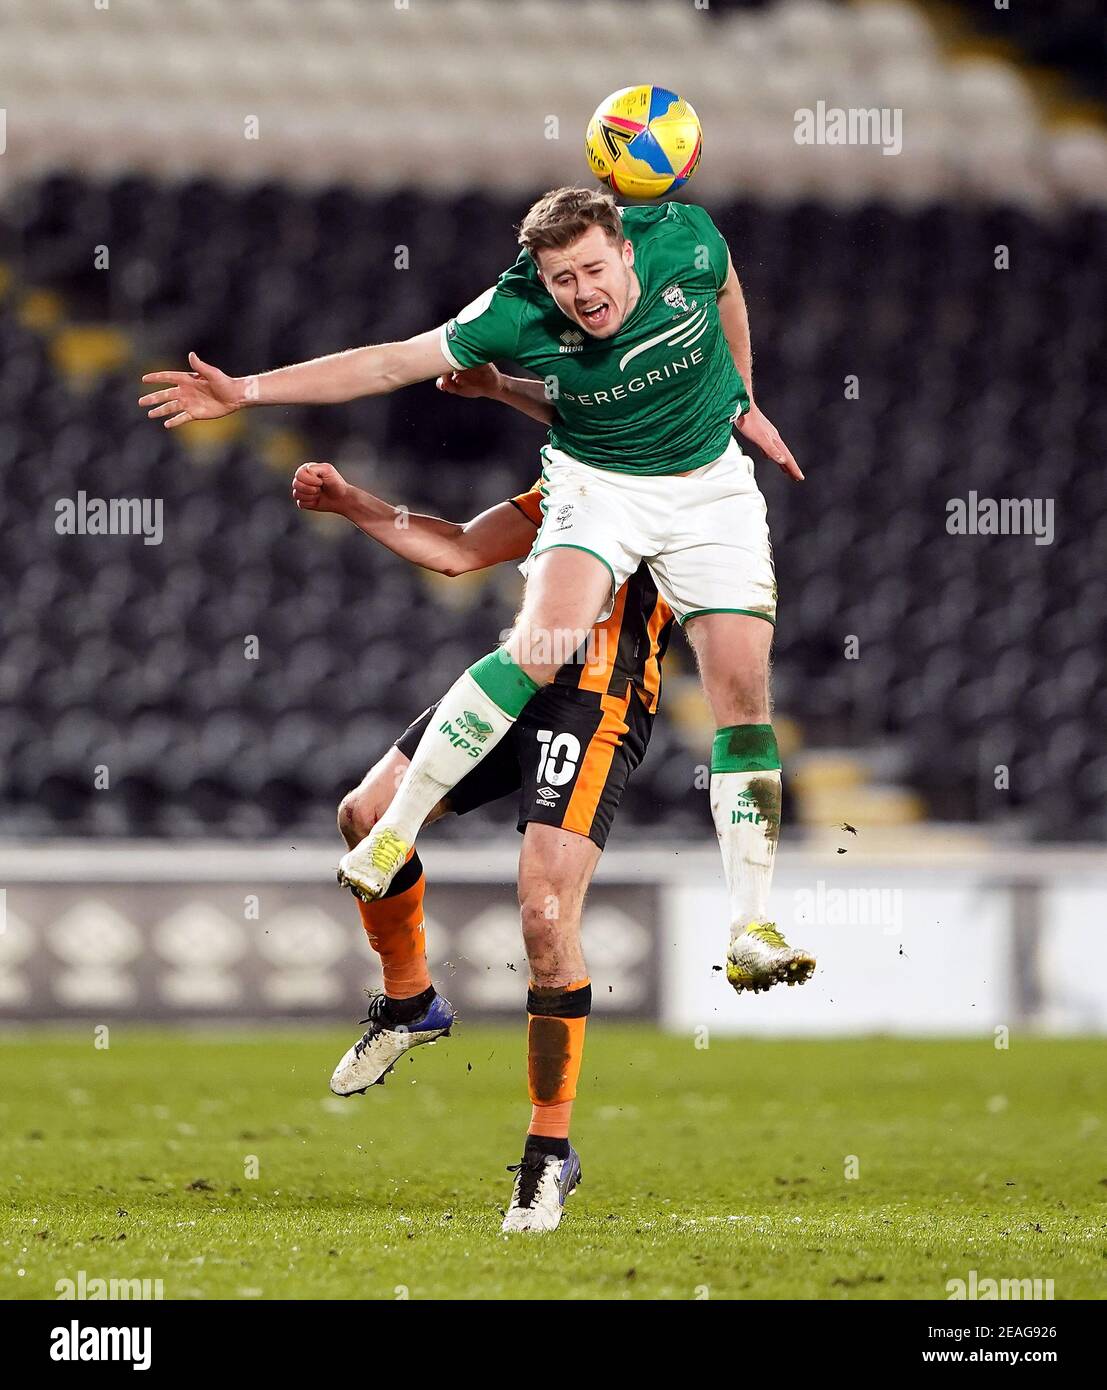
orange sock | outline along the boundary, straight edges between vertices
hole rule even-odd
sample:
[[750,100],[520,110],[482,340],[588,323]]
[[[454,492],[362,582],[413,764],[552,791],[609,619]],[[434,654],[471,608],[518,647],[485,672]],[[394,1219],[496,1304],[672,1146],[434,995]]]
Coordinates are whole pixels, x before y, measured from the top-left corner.
[[410,998],[425,991],[431,984],[426,958],[423,907],[425,876],[417,853],[413,850],[408,860],[397,875],[385,896],[371,903],[357,902],[363,927],[373,948],[380,956],[383,971],[385,995],[395,999]]
[[581,1066],[586,1025],[591,1006],[590,979],[583,979],[559,989],[537,989],[532,982],[528,994],[528,1076],[532,1113],[528,1134],[559,1139],[568,1139],[571,1113]]

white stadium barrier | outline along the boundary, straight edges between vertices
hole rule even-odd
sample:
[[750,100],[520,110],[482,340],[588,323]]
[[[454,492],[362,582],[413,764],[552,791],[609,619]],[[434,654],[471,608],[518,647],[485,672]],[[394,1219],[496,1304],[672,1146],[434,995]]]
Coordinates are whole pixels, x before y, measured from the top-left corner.
[[[1060,1033],[1107,1032],[1107,855],[1098,850],[1029,848],[1001,851],[868,852],[860,842],[843,854],[784,846],[771,900],[778,923],[789,938],[816,951],[820,968],[808,986],[735,999],[720,971],[726,937],[726,899],[714,850],[654,845],[606,852],[585,910],[585,942],[599,1015],[658,1020],[671,1031],[782,1035],[889,1033],[908,1035],[990,1035],[1003,1027]],[[0,847],[0,1017],[9,1022],[121,1019],[214,1021],[292,1017],[339,1023],[354,1018],[376,973],[353,902],[334,885],[335,846],[56,842]],[[432,839],[420,849],[428,871],[428,939],[434,977],[467,1017],[514,1016],[523,1008],[526,974],[514,897],[517,845],[437,845]]]
[[[378,0],[174,0],[132,0],[110,7],[64,0],[6,0],[0,78],[8,135],[0,185],[67,167],[97,178],[138,171],[167,179],[214,170],[227,179],[392,188],[418,182],[447,193],[482,186],[522,193],[583,177],[582,135],[591,112],[605,94],[637,81],[667,85],[694,104],[707,132],[696,197],[741,193],[763,199],[813,198],[846,205],[875,196],[916,204],[966,194],[1048,207],[1067,198],[1100,202],[1107,196],[1107,139],[1093,120],[1050,121],[1017,65],[987,57],[946,55],[923,9],[900,0],[872,0],[860,6],[793,0],[717,15],[675,0]],[[798,144],[797,120],[819,108],[900,111],[903,137],[896,159],[873,147]]]

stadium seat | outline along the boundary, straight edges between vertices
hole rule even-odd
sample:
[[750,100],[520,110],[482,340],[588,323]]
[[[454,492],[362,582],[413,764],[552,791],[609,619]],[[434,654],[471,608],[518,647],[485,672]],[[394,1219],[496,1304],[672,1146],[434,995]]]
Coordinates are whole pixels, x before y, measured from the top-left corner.
[[[416,330],[449,316],[512,259],[516,199],[318,189],[58,175],[22,188],[4,232],[16,241],[22,294],[0,312],[6,511],[0,534],[0,569],[17,601],[7,607],[0,689],[13,710],[5,824],[69,834],[329,832],[334,801],[418,711],[492,642],[509,617],[517,581],[431,583],[344,527],[332,528],[291,508],[286,468],[269,469],[273,422],[235,417],[232,431],[169,437],[134,415],[129,339],[170,359],[181,341],[235,370]],[[1103,282],[1079,271],[1107,253],[1107,217],[1090,207],[1051,221],[942,204],[920,212],[863,204],[850,212],[737,203],[713,209],[736,250],[758,343],[759,391],[807,467],[809,484],[796,490],[763,466],[781,585],[776,695],[815,743],[845,745],[860,726],[902,750],[912,793],[863,793],[873,816],[900,820],[924,801],[949,817],[1021,819],[1051,839],[1102,821],[1103,771],[1095,756],[1096,666],[1104,615],[1102,492],[1081,465],[1105,422],[1092,363],[1104,350]],[[538,430],[488,403],[449,402],[428,386],[340,411],[287,411],[279,457],[331,457],[360,481],[419,508],[462,518],[533,481]],[[700,831],[708,811],[688,772],[704,752],[697,722],[661,723],[649,758],[632,785],[627,809],[636,822]],[[968,492],[1054,498],[1058,528],[1083,527],[1093,544],[1036,546],[1031,537],[950,536],[945,505]],[[77,493],[161,497],[165,538],[61,536],[53,528],[54,502]],[[1050,354],[1033,303],[1052,264],[1073,266]],[[1017,375],[1033,359],[1051,397],[1048,423],[1026,408]],[[93,767],[109,764],[127,791],[114,801],[93,788]],[[90,266],[87,227],[112,251],[111,282]],[[1001,796],[981,770],[1006,761],[1019,769]],[[1002,234],[1013,247],[1011,271],[995,271],[992,250]],[[421,275],[393,269],[400,241]],[[1072,791],[1067,801],[1040,795],[1060,778]],[[89,363],[96,343],[97,378],[64,369]],[[934,286],[925,300],[904,296],[909,283]],[[244,657],[247,636],[259,638],[259,660]],[[848,637],[858,639],[860,660],[844,658]],[[846,376],[858,377],[859,398],[845,397]],[[813,790],[809,816],[825,816]]]

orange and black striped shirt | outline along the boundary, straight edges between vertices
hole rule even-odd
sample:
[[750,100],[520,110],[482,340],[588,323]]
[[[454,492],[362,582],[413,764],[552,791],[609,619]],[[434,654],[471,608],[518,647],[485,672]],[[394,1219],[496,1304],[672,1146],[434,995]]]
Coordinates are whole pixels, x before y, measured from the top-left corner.
[[[554,682],[586,691],[623,698],[631,684],[651,714],[658,710],[661,688],[661,667],[671,636],[674,613],[659,595],[648,567],[643,562],[617,593],[611,617],[595,625],[585,642],[559,670]],[[537,527],[541,526],[543,493],[538,482],[530,490],[509,500]]]

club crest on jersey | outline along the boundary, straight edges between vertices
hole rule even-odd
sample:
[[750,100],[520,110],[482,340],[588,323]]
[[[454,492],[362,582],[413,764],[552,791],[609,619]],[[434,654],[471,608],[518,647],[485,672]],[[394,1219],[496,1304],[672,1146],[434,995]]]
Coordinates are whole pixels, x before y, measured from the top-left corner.
[[687,313],[690,307],[685,298],[683,290],[678,286],[673,285],[663,291],[662,298],[665,304],[672,309]]
[[563,332],[560,336],[561,345],[559,349],[559,353],[570,353],[582,351],[585,340],[584,334],[577,330],[570,328]]

